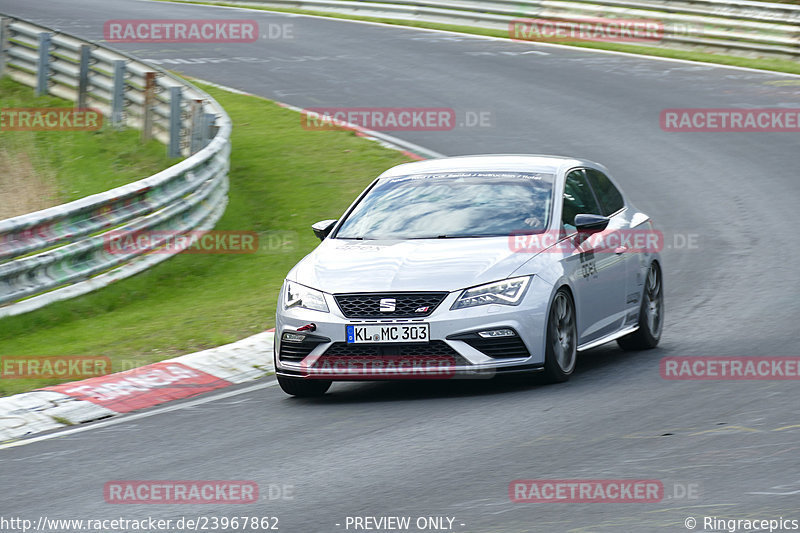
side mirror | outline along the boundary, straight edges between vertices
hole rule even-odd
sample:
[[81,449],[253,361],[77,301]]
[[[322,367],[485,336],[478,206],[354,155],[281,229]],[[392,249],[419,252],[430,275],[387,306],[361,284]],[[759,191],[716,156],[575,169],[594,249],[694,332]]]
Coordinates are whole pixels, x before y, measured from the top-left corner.
[[338,220],[323,220],[312,225],[311,227],[316,237],[323,241],[326,238],[333,228],[337,221]]
[[607,217],[591,214],[579,214],[575,216],[574,224],[578,232],[587,233],[592,233],[602,231],[608,226],[610,219]]

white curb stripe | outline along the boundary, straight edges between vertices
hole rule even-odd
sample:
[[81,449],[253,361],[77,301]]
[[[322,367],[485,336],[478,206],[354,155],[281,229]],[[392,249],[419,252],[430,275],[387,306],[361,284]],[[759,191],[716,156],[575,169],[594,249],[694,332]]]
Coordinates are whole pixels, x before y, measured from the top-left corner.
[[104,421],[85,426],[68,429],[50,434],[0,445],[0,449],[17,447],[43,441],[110,426],[173,411],[180,410],[215,401],[248,393],[277,385],[277,381],[273,380],[240,389],[204,396],[197,399],[150,410],[134,414],[123,415]]
[[[46,390],[37,390],[0,399],[0,442],[21,438],[37,433],[65,427],[69,424],[79,424],[119,415],[119,413],[89,401],[79,400],[58,392]],[[273,331],[266,331],[227,345],[186,355],[160,362],[176,362],[235,384],[258,379],[274,372],[273,357]],[[135,401],[137,395],[131,394],[128,399]],[[137,369],[145,372],[149,365]]]

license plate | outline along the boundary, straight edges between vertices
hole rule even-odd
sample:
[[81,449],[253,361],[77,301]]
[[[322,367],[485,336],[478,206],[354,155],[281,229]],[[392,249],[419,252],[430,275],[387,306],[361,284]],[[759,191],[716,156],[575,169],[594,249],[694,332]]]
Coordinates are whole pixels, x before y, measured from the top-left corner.
[[346,331],[347,343],[397,343],[420,342],[428,342],[430,337],[429,332],[429,324],[366,324],[362,325],[346,325]]

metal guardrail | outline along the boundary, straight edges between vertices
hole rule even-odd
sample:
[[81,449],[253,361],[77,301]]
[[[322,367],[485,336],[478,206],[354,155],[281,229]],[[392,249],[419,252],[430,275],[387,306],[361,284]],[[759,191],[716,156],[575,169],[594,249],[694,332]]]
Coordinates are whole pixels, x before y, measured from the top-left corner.
[[[36,94],[50,94],[71,100],[80,108],[92,107],[102,112],[116,128],[128,126],[142,130],[143,139],[154,137],[167,145],[171,156],[189,156],[170,168],[133,183],[51,208],[0,221],[0,317],[23,313],[54,302],[86,293],[143,270],[172,256],[166,253],[147,253],[163,244],[167,236],[212,228],[225,210],[227,202],[231,123],[225,111],[211,96],[186,81],[128,55],[48,28],[0,14],[0,74],[35,88]],[[153,239],[149,246],[123,252],[107,247],[110,237],[125,232],[152,231],[164,236],[163,240]]]
[[615,19],[645,19],[658,21],[664,25],[663,39],[656,43],[637,43],[642,45],[753,57],[778,57],[796,60],[800,58],[800,5],[737,0],[517,0],[399,0],[389,1],[367,0],[243,0],[232,3],[308,10],[404,20],[411,20],[504,30],[508,31],[511,21],[522,19],[536,19],[579,23],[598,18]]

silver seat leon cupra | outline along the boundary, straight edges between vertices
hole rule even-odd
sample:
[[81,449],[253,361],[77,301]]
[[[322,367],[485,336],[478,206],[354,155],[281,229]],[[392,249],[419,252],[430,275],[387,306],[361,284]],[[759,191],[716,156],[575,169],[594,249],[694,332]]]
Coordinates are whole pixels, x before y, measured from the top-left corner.
[[487,155],[444,158],[397,165],[378,176],[338,220],[324,220],[311,227],[322,242],[288,273],[279,295],[275,334],[275,366],[279,384],[286,393],[297,396],[324,395],[333,381],[477,378],[509,373],[542,372],[549,381],[566,381],[575,369],[577,353],[616,339],[622,348],[635,350],[655,347],[660,339],[664,315],[663,284],[659,252],[663,239],[647,215],[638,210],[613,182],[604,166],[581,159],[531,155]]

